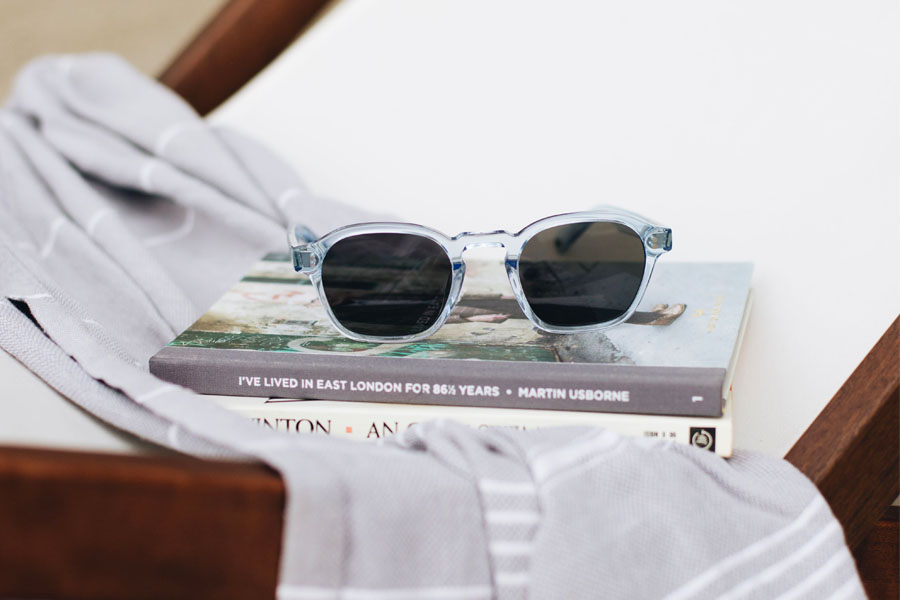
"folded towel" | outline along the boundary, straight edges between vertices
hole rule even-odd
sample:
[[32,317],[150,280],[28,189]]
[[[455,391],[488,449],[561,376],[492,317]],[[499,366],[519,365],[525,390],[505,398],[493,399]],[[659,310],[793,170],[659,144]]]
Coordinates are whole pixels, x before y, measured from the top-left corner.
[[470,429],[448,421],[425,423],[374,445],[327,437],[293,437],[264,430],[182,388],[158,380],[148,372],[148,358],[192,322],[265,251],[286,249],[284,226],[295,219],[320,232],[367,217],[364,211],[313,196],[290,169],[245,135],[208,125],[177,97],[112,55],[43,57],[24,68],[0,117],[0,345],[67,397],[107,422],[148,440],[197,456],[263,460],[283,474],[288,495],[278,596],[285,599],[494,598],[854,598],[865,597],[841,529],[816,487],[784,460],[740,451],[730,460],[664,440],[623,438],[611,432],[586,428],[549,429],[532,432]]

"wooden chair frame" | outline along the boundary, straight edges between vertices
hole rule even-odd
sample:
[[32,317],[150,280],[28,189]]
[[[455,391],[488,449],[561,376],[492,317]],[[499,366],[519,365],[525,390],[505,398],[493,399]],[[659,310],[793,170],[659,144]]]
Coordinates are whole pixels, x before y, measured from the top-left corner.
[[[280,550],[285,489],[277,473],[262,465],[204,461],[172,453],[144,457],[19,448],[1,448],[0,463],[0,596],[86,598],[274,598]],[[844,528],[870,594],[874,597],[897,597],[897,510],[884,510],[900,492],[900,437],[897,430],[900,419],[900,320],[896,320],[785,457],[818,486]],[[222,102],[279,54],[328,3],[321,0],[231,0],[161,76],[162,81],[188,100],[203,115]]]

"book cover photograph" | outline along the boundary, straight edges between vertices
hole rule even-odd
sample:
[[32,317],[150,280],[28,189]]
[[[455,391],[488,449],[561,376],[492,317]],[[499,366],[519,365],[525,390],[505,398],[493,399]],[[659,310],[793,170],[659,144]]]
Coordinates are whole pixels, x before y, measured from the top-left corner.
[[555,334],[535,329],[520,310],[500,262],[468,261],[462,295],[448,322],[429,339],[407,343],[373,343],[350,340],[333,327],[309,279],[295,272],[288,254],[270,254],[263,258],[205,314],[150,360],[151,373],[206,394],[316,399],[704,416],[721,416],[748,311],[752,265],[748,263],[659,263],[637,312],[625,323],[597,333]]

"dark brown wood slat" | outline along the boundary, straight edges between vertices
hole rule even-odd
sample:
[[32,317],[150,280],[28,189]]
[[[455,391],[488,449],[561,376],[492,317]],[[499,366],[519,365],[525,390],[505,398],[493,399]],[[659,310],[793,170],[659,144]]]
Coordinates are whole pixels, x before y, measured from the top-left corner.
[[876,599],[893,599],[900,598],[900,507],[891,506],[875,526],[855,553],[859,573],[869,598]]
[[[179,456],[146,459],[97,454],[0,447],[0,596],[31,598],[159,598],[238,597],[271,598],[274,594],[281,525],[279,517],[283,501],[283,490],[276,474],[256,465],[202,462]],[[855,553],[861,577],[871,598],[898,598],[898,507],[890,507]],[[201,512],[196,503],[202,494],[184,493],[185,487],[204,486],[210,509]],[[253,539],[240,533],[253,523]]]
[[160,76],[160,81],[182,96],[202,115],[207,114],[235,92],[280,54],[313,20],[329,0],[231,0],[205,27],[196,37],[173,61]]
[[0,448],[0,597],[113,599],[206,598],[274,598],[280,548],[285,490],[278,475],[261,465],[204,461],[174,454],[155,457],[141,457],[17,448]]
[[847,541],[851,549],[857,548],[885,509],[900,493],[900,436],[897,431],[900,417],[900,319],[898,317],[784,458],[808,476],[819,488],[844,528]]

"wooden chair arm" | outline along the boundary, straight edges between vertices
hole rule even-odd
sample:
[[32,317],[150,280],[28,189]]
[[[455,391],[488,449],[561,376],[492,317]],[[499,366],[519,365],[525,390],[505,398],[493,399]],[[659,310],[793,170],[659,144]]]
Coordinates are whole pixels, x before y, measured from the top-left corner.
[[159,77],[160,81],[179,94],[202,115],[207,114],[229,97],[266,66],[305,29],[328,2],[328,0],[231,0],[177,56]]
[[899,316],[788,453],[785,458],[810,478],[819,488],[844,528],[847,542],[855,550],[870,531],[873,524],[900,492],[900,436],[897,431],[900,418],[900,319]]

